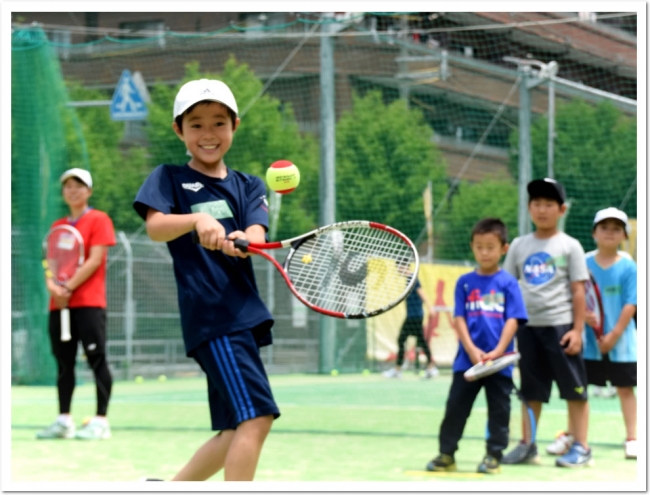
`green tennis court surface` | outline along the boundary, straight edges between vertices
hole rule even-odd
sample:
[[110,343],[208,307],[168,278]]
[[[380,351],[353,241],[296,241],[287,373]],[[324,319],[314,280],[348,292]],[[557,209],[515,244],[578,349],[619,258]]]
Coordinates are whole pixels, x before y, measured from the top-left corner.
[[[542,454],[542,466],[503,466],[500,475],[479,475],[475,470],[484,453],[484,441],[487,416],[483,392],[479,395],[456,456],[459,472],[439,474],[425,472],[425,465],[438,451],[437,437],[451,377],[447,373],[433,380],[422,380],[407,372],[402,380],[388,380],[376,375],[284,375],[271,377],[274,394],[283,414],[275,423],[263,450],[256,477],[260,481],[387,481],[432,483],[431,490],[440,482],[571,482],[567,489],[580,489],[580,482],[636,482],[638,462],[623,459],[624,430],[618,399],[595,398],[591,401],[590,441],[594,452],[595,467],[575,470],[554,467],[554,457]],[[12,387],[11,481],[135,481],[144,476],[169,479],[210,435],[204,378],[183,378],[164,381],[116,382],[109,411],[113,435],[110,440],[95,442],[72,440],[35,440],[35,433],[55,419],[57,412],[55,387]],[[538,434],[541,451],[566,424],[566,406],[555,394],[551,403],[544,408]],[[77,426],[95,410],[95,392],[93,382],[77,386],[73,403],[73,413]],[[511,447],[519,436],[519,402],[512,396]],[[223,479],[220,472],[213,480]],[[539,484],[528,488],[538,490]]]

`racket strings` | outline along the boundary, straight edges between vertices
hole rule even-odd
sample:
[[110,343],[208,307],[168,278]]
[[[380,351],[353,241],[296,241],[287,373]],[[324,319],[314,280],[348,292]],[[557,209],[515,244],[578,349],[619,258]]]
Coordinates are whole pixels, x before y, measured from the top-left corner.
[[372,228],[355,227],[349,229],[328,231],[305,242],[296,250],[287,269],[289,275],[297,291],[309,302],[324,309],[350,314],[358,314],[381,309],[400,299],[408,285],[407,277],[401,274],[398,267],[408,268],[415,260],[415,255],[411,246],[392,233]]
[[77,269],[82,255],[81,251],[82,247],[80,243],[76,237],[67,231],[56,231],[49,236],[46,243],[47,248],[46,257],[49,269],[57,281],[64,282],[70,279]]

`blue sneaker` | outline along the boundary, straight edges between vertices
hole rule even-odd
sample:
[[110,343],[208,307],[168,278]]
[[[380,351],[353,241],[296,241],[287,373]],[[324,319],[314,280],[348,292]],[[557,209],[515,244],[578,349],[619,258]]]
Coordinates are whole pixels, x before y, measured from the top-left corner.
[[556,466],[574,468],[589,466],[593,465],[593,462],[591,449],[587,449],[578,442],[574,442],[568,452],[556,460]]

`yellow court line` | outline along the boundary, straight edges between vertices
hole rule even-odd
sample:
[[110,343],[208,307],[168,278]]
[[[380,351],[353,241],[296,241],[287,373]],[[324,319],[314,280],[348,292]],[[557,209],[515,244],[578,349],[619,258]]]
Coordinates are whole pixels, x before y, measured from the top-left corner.
[[438,471],[434,472],[426,471],[405,471],[404,474],[411,476],[426,476],[445,477],[468,478],[481,478],[485,475],[483,473],[463,472],[452,472]]

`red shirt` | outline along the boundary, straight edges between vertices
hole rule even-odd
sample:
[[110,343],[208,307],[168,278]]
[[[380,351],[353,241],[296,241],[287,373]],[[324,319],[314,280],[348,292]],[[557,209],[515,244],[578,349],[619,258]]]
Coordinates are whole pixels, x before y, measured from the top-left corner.
[[[78,219],[76,223],[69,221],[67,217],[53,222],[52,227],[60,225],[72,225],[79,231],[84,241],[85,259],[89,258],[91,246],[112,246],[116,244],[114,229],[110,217],[102,211],[90,209]],[[79,307],[97,307],[106,308],[106,267],[107,255],[105,254],[99,267],[82,285],[75,289],[69,301],[68,307],[72,308]],[[50,302],[50,310],[57,309],[51,297]]]

